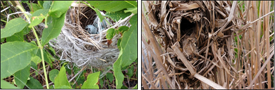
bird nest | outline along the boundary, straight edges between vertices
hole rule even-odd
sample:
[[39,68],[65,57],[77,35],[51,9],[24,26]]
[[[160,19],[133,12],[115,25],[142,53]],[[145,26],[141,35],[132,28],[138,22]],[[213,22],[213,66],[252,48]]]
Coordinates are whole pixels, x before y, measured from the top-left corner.
[[[196,73],[205,77],[210,77],[216,74],[215,70],[223,67],[219,63],[226,65],[230,65],[230,62],[227,61],[232,59],[233,52],[231,46],[232,41],[231,37],[233,33],[230,29],[235,25],[231,22],[227,23],[228,17],[230,12],[231,4],[230,2],[213,2],[191,1],[179,1],[145,2],[145,7],[147,11],[148,22],[150,22],[149,27],[151,31],[154,35],[164,54],[160,56],[165,60],[162,62],[167,71],[171,77],[173,86],[180,88],[192,87],[197,88],[197,86],[201,85],[198,79],[193,77],[195,73]],[[155,73],[159,73],[157,68],[154,68]],[[231,76],[232,73],[228,72],[224,72]],[[233,68],[225,68],[225,70],[229,70]],[[148,69],[151,66],[147,66]],[[146,43],[150,43],[149,41]]]
[[[110,23],[105,26],[106,28],[97,27],[98,33],[96,34],[91,34],[86,30],[85,29],[87,25],[91,25],[95,23],[99,24],[99,26],[102,25],[99,19],[94,10],[86,6],[80,6],[80,5],[76,7],[72,7],[67,11],[64,23],[64,25],[62,28],[60,35],[55,39],[51,40],[50,45],[54,47],[57,51],[59,51],[60,60],[64,60],[69,62],[73,62],[76,66],[81,67],[89,65],[93,67],[103,69],[108,66],[112,65],[117,59],[119,54],[119,50],[117,47],[117,41],[120,36],[121,35],[117,35],[111,40],[112,42],[111,44],[107,43],[106,34],[107,31],[115,22],[110,19],[111,18],[106,18],[105,21]],[[104,11],[100,11],[102,15],[106,15]]]

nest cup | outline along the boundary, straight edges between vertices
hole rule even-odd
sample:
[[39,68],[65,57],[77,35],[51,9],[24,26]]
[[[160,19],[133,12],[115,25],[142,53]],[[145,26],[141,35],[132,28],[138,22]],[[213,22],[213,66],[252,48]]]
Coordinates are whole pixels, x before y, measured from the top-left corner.
[[[113,40],[112,38],[112,43],[108,45],[106,37],[106,32],[111,25],[115,22],[108,18],[104,19],[107,23],[106,28],[104,28],[98,27],[98,34],[91,34],[84,28],[88,25],[92,25],[96,22],[100,25],[100,22],[98,18],[97,20],[99,21],[94,21],[99,17],[97,16],[95,11],[88,7],[84,5],[79,5],[75,7],[73,6],[67,11],[65,20],[60,35],[56,38],[50,41],[50,45],[56,49],[57,53],[60,57],[60,60],[64,60],[69,62],[73,62],[76,66],[80,67],[87,66],[91,66],[100,69],[104,69],[109,66],[114,64],[113,63],[117,60],[119,54],[119,50],[117,47],[117,41],[120,36],[118,35],[114,36]],[[105,15],[105,12],[101,12],[101,14]]]
[[[186,66],[175,52],[172,47],[175,46],[179,48],[181,52],[191,65],[195,72],[208,78],[216,71],[218,66],[213,68],[214,65],[222,58],[223,62],[227,62],[228,60],[232,60],[233,53],[230,46],[232,41],[231,37],[233,33],[233,31],[229,29],[235,24],[231,23],[225,25],[227,18],[229,14],[230,2],[226,2],[216,3],[219,7],[221,5],[220,12],[213,13],[212,6],[207,6],[208,2],[194,1],[168,1],[166,2],[147,2],[145,6],[147,6],[148,16],[150,24],[150,29],[153,33],[165,54],[163,56],[165,57],[164,66],[166,66],[168,73],[180,73],[180,75],[176,75],[172,78],[178,82],[179,87],[185,88],[188,83],[188,87],[197,87],[201,84],[198,79],[191,77],[192,75],[189,71]],[[225,26],[224,31],[217,31],[224,26]]]

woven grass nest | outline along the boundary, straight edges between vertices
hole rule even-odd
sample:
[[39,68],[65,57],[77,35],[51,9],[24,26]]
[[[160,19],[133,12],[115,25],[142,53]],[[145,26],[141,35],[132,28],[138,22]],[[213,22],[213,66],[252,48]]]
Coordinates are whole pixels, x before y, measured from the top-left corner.
[[[232,21],[228,22],[230,11],[232,4],[229,2],[224,1],[219,2],[197,1],[188,1],[157,1],[153,2],[151,1],[143,2],[147,13],[144,13],[148,18],[147,22],[150,22],[149,27],[156,39],[158,44],[160,44],[162,52],[165,54],[160,55],[164,60],[161,62],[167,71],[163,71],[155,60],[155,64],[151,62],[153,65],[154,74],[160,74],[160,71],[167,72],[170,76],[166,78],[169,84],[172,88],[184,89],[182,88],[197,88],[201,85],[201,81],[193,77],[196,73],[204,77],[208,78],[214,76],[217,70],[224,67],[219,65],[218,63],[222,63],[227,66],[230,66],[230,62],[227,60],[232,60],[233,56],[232,46],[232,28],[235,24],[234,18]],[[159,80],[155,79],[151,81],[159,84],[150,84],[151,88],[159,86],[161,82],[155,82]],[[146,53],[145,57],[152,57],[151,54]],[[226,72],[228,71],[222,73],[224,73],[231,76],[232,72]],[[146,74],[149,76],[143,76],[148,78],[147,81],[150,81],[150,75]],[[149,63],[149,67],[144,64],[142,64],[146,66],[146,70],[150,68],[150,60]],[[226,68],[226,70],[232,70],[232,68]],[[145,43],[153,43],[149,41]],[[142,47],[147,47],[146,44]],[[159,78],[163,75],[158,75]],[[215,81],[215,78],[210,79]],[[191,69],[194,70],[192,73]],[[170,78],[171,82],[168,81]],[[188,65],[185,63],[189,63]]]
[[[103,70],[101,69],[106,69],[107,66],[113,65],[113,64],[117,59],[119,54],[119,50],[117,47],[117,41],[120,36],[118,35],[114,36],[110,45],[107,44],[106,33],[107,31],[115,22],[110,19],[111,18],[107,18],[104,20],[110,23],[110,24],[111,25],[107,24],[106,28],[101,28],[101,31],[98,27],[98,34],[89,34],[85,28],[87,25],[91,25],[95,22],[96,18],[98,18],[95,11],[89,7],[85,5],[75,5],[70,8],[67,12],[65,21],[60,34],[58,37],[50,42],[51,46],[52,46],[59,52],[60,60],[64,60],[69,62],[73,62],[76,66],[80,67],[87,66],[91,66]],[[102,15],[106,15],[104,11],[100,11]]]

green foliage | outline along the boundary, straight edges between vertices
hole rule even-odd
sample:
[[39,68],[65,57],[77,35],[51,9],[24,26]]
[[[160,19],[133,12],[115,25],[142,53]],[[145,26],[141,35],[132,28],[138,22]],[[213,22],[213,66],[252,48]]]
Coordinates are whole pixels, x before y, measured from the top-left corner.
[[44,1],[43,4],[43,8],[46,9],[50,9],[52,2],[53,1]]
[[31,63],[31,67],[35,69],[37,69],[37,64],[32,61]]
[[47,14],[49,10],[47,9],[40,9],[36,11],[32,14],[31,22],[29,26],[29,27],[33,27],[41,23],[43,19],[45,19],[47,16]]
[[129,13],[125,13],[124,10],[119,10],[121,11],[113,12],[108,12],[107,11],[106,16],[111,18],[112,20],[117,21],[126,17],[132,14],[128,12]]
[[62,28],[64,24],[65,15],[64,13],[61,17],[57,18],[49,16],[48,19],[48,23],[47,21],[48,27],[49,28],[45,28],[43,31],[42,36],[42,46],[43,46],[47,43],[52,39],[57,37],[60,33],[61,32],[61,28]]
[[137,12],[137,7],[133,8],[127,8],[127,10],[124,10],[125,13],[130,12],[134,14],[138,13]]
[[133,75],[133,72],[134,68],[132,65],[131,68],[127,69],[128,70],[127,74],[130,79]]
[[101,89],[103,87],[104,83],[103,79],[100,79],[100,83]]
[[[58,18],[62,16],[62,14],[63,16],[65,12],[66,13],[70,6],[73,1],[53,1],[51,7],[49,11],[49,15],[51,15],[53,17]],[[64,23],[64,20],[63,21]]]
[[[131,13],[135,14],[130,20],[130,22],[131,26],[129,30],[125,27],[119,27],[118,31],[117,31],[114,29],[109,29],[107,32],[106,38],[110,40],[113,36],[119,32],[121,32],[123,36],[118,40],[118,44],[117,44],[120,51],[119,57],[113,66],[114,70],[114,74],[116,79],[116,87],[117,89],[122,88],[123,84],[122,83],[124,80],[124,76],[121,69],[126,66],[130,65],[137,57],[137,15],[136,13],[137,9],[137,5],[136,1],[92,1],[87,2],[89,3],[96,8],[100,9],[98,10],[103,10],[107,12],[107,16],[112,16],[118,14],[116,15],[121,15],[122,17],[126,17],[126,15],[124,16],[122,15],[123,13],[121,10],[126,9],[128,9],[124,11],[124,15],[125,14],[127,14],[127,12],[131,12]],[[111,19],[116,20],[122,19],[119,17],[120,16],[116,17],[111,18]],[[113,12],[115,13],[110,13]]]
[[56,76],[54,81],[55,89],[71,89],[71,87],[68,81],[66,73],[66,70],[64,66],[62,66],[57,76]]
[[14,74],[14,77],[16,77],[15,80],[17,87],[21,88],[22,90],[26,84],[28,78],[30,74],[30,66],[28,66],[23,69],[19,71]]
[[130,31],[126,31],[123,35],[123,36],[122,40],[120,44],[121,48],[121,52],[123,54],[118,57],[122,57],[122,63],[123,61],[122,67],[129,66],[135,59],[136,61],[137,55],[137,15],[134,15],[130,20],[130,24],[132,25],[129,30]]
[[136,60],[137,56],[137,20],[137,15],[134,15],[130,20],[130,24],[132,25],[129,30],[130,31],[126,31],[123,35],[123,37],[121,41],[119,47],[120,45],[120,52],[118,60],[114,63],[114,72],[116,79],[116,86],[117,88],[121,88],[122,87],[122,83],[124,79],[124,76],[121,70],[121,68],[122,68],[129,65],[135,60]]
[[122,89],[128,89],[128,86],[127,88],[124,84],[121,88]]
[[125,26],[121,26],[117,29],[112,28],[108,29],[106,37],[109,41],[110,40],[117,34],[121,33],[122,35],[125,31],[129,30],[129,27]]
[[26,27],[21,31],[19,32],[14,34],[14,35],[11,36],[6,38],[7,43],[8,42],[17,41],[24,41],[25,37],[24,39],[24,35],[28,34],[29,33],[31,29],[27,27]]
[[15,18],[17,19],[13,19],[6,24],[5,28],[1,30],[1,39],[4,38],[11,36],[16,33],[19,32],[25,28],[28,24],[28,23],[21,18]]
[[137,5],[136,1],[88,1],[88,2],[91,6],[95,6],[93,7],[100,9],[98,10],[103,10],[109,12],[114,12],[127,8],[131,8],[138,7],[135,5]]
[[107,73],[106,76],[109,80],[112,84],[114,78],[112,73]]
[[29,13],[33,13],[33,12],[38,10],[43,8],[38,4],[34,3],[27,3],[29,7],[31,12]]
[[[35,64],[32,60],[31,65],[31,67],[36,70],[37,70],[37,64]],[[37,74],[38,76],[38,72],[36,71],[34,71],[36,76]]]
[[109,40],[111,40],[116,33],[115,34],[115,29],[114,28],[110,28],[110,30],[109,28],[106,34],[106,38]]
[[21,42],[15,41],[17,42],[9,42],[2,44],[1,45],[1,52],[5,52],[6,53],[1,53],[1,79],[5,78],[24,68],[29,65],[30,65],[31,59],[31,51],[32,51],[39,48],[38,47],[32,44],[25,42]]
[[81,88],[82,89],[99,89],[99,86],[97,84],[99,78],[100,72],[96,72],[96,73],[89,74],[87,80],[86,80]]
[[124,32],[129,30],[129,27],[125,26],[120,26],[118,29],[119,34],[120,33],[124,33]]
[[16,87],[13,85],[1,79],[1,89],[18,89],[20,88]]
[[134,89],[138,89],[138,84],[137,84],[132,88]]
[[41,57],[36,56],[32,56],[31,59],[31,61],[35,63],[36,65],[42,61],[40,58]]
[[30,88],[28,89],[43,89],[43,87],[38,80],[37,80],[32,77],[29,78],[31,79],[27,82],[27,86]]
[[[116,79],[116,87],[117,89],[122,87],[123,84],[122,83],[124,80],[124,76],[121,69],[121,60],[122,62],[121,58],[123,57],[119,57],[117,61],[115,62],[113,66],[114,70],[114,74]],[[123,53],[118,54],[120,55]]]
[[[44,60],[45,61],[52,67],[52,62],[48,55],[47,55],[45,50],[43,50]],[[41,61],[42,59],[41,52],[39,51],[38,50],[37,55],[40,59]],[[40,60],[38,58],[37,62]],[[37,63],[37,64],[38,64],[39,63]]]
[[49,79],[53,82],[54,82],[55,78],[58,74],[60,72],[56,69],[54,69],[50,71],[49,75]]

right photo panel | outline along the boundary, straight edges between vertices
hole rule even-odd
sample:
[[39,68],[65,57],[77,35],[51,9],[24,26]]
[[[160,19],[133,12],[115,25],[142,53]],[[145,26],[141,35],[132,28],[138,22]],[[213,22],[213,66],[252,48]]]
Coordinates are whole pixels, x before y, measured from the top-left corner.
[[142,25],[141,29],[142,31],[142,52],[141,85],[142,89],[274,89],[274,1],[193,1],[189,0],[175,1],[142,1],[142,15],[141,13]]

